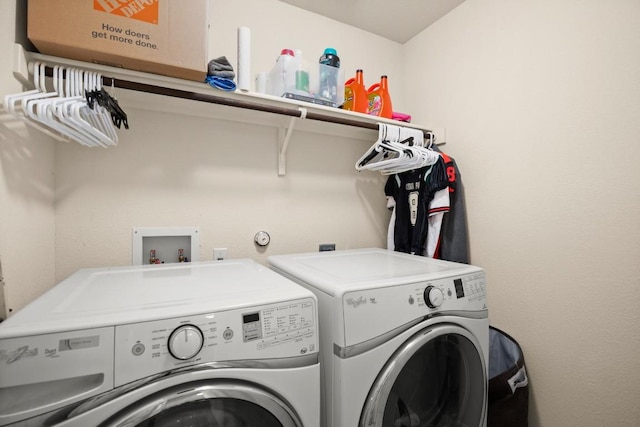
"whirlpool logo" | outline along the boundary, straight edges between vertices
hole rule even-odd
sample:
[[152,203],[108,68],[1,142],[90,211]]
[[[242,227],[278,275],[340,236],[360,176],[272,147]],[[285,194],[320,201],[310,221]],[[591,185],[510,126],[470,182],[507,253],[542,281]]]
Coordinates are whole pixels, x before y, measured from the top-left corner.
[[347,305],[349,305],[353,307],[354,308],[356,308],[363,304],[365,304],[367,303],[367,299],[361,296],[356,299],[352,298],[348,298],[346,299]]
[[159,0],[93,0],[93,8],[95,10],[125,17],[153,24],[158,24],[158,20]]

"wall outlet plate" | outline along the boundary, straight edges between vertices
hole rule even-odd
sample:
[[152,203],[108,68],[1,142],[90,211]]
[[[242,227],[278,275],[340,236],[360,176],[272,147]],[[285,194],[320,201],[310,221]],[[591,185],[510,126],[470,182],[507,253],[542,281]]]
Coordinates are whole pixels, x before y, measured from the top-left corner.
[[213,251],[213,259],[214,261],[218,261],[227,259],[227,248],[214,248]]

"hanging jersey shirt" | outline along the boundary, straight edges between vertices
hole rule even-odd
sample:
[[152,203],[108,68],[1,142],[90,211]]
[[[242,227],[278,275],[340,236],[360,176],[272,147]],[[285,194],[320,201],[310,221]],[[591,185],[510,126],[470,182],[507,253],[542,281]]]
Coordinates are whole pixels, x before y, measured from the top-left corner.
[[448,213],[443,217],[437,246],[434,257],[450,261],[465,263],[470,263],[469,254],[468,235],[464,197],[464,188],[461,179],[460,172],[454,159],[440,151],[437,147],[433,147],[434,151],[440,152],[444,160],[444,166],[449,184],[450,208]]
[[394,250],[423,256],[427,231],[428,206],[437,191],[447,187],[448,181],[442,157],[441,156],[435,164],[421,168],[389,176],[385,188],[385,194],[395,200],[394,244]]
[[[428,207],[427,212],[428,219],[427,224],[427,229],[424,252],[423,253],[424,256],[434,258],[439,248],[441,227],[444,214],[449,211],[450,206],[449,189],[445,188],[436,192]],[[394,237],[395,233],[395,200],[388,196],[387,199],[387,208],[391,209],[392,211],[387,234],[387,249],[391,250],[395,249]]]
[[[429,217],[428,222],[429,228],[427,238],[425,245],[425,256],[436,258],[441,258],[440,248],[441,246],[441,234],[442,224],[445,217],[444,213],[450,211],[450,199],[449,194],[454,194],[456,187],[456,176],[455,165],[452,158],[445,153],[438,150],[444,162],[444,166],[448,181],[448,187],[438,192],[436,196],[429,206]],[[445,191],[446,193],[446,204],[445,201]]]

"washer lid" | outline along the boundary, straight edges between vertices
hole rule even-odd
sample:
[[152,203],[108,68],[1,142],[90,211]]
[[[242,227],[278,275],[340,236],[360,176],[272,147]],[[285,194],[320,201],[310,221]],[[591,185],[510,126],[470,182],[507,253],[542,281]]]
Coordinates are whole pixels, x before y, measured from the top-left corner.
[[25,335],[117,325],[178,317],[313,297],[312,293],[252,260],[239,260],[101,268],[80,270],[19,311],[0,325],[0,338]]
[[272,256],[268,258],[268,262],[275,270],[280,271],[328,294],[335,296],[341,295],[348,291],[368,289],[403,284],[413,281],[422,281],[468,273],[482,270],[477,267],[381,249],[374,248]]

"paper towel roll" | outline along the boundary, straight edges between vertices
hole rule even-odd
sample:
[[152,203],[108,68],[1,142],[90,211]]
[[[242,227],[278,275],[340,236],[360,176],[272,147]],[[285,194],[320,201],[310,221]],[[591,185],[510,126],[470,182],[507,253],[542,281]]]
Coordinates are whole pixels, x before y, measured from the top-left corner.
[[243,91],[249,91],[251,83],[251,30],[247,27],[238,27],[238,53],[237,74],[238,78],[237,83],[237,88]]

